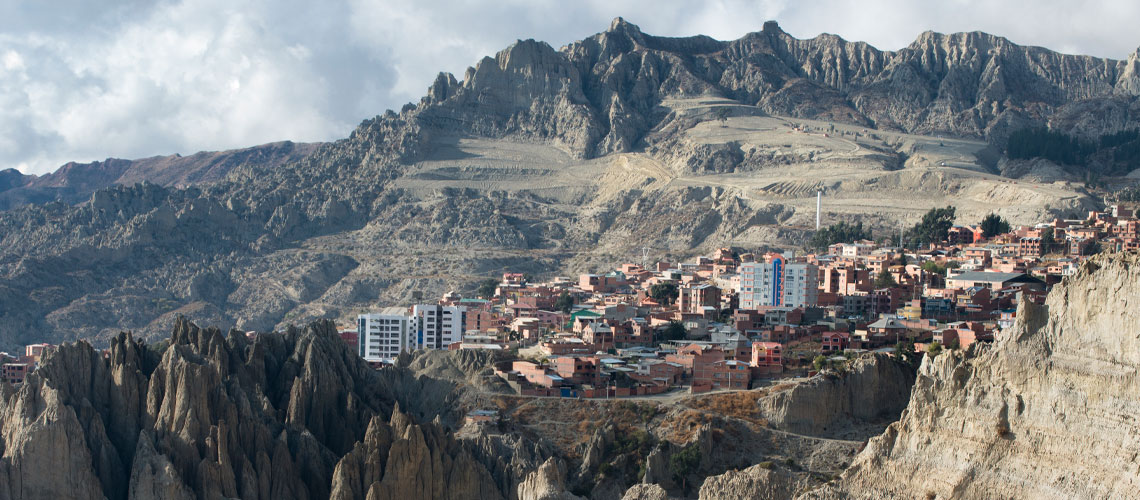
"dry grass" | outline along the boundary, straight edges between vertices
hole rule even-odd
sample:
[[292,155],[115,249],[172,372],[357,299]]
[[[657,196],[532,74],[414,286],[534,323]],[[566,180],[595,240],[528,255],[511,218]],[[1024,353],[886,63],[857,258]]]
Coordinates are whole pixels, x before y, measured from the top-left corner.
[[524,427],[549,440],[569,458],[577,458],[581,448],[603,424],[612,423],[616,426],[617,432],[627,435],[646,429],[646,422],[659,412],[655,403],[622,401],[557,399],[553,398],[530,398],[513,407],[506,403],[504,413],[516,424]]
[[715,416],[710,412],[702,410],[687,409],[683,409],[671,414],[670,418],[666,419],[661,428],[663,437],[666,439],[675,443],[688,443],[695,437],[701,426],[714,420]]
[[691,408],[705,411],[726,417],[740,419],[756,425],[767,426],[768,422],[764,417],[757,403],[758,399],[770,393],[765,388],[756,390],[715,394],[711,394],[686,400],[685,404]]

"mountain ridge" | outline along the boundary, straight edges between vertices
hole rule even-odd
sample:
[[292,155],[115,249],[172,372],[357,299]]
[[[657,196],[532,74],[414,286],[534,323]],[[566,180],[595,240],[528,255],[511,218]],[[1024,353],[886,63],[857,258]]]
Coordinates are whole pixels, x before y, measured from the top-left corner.
[[252,147],[216,152],[200,152],[185,156],[178,154],[128,160],[113,158],[87,163],[68,162],[52,172],[42,175],[24,175],[13,169],[0,171],[0,210],[8,210],[28,204],[42,204],[56,201],[71,204],[87,201],[95,191],[115,185],[130,185],[147,182],[173,187],[184,187],[215,182],[223,178],[234,168],[243,163],[258,163],[271,168],[299,160],[317,148],[317,144],[282,141]]
[[[347,138],[317,146],[300,158],[281,164],[250,162],[236,164],[219,180],[183,188],[136,185],[97,190],[84,206],[38,205],[0,213],[0,345],[8,347],[45,340],[108,339],[124,326],[145,335],[168,331],[178,314],[246,329],[279,329],[291,321],[348,317],[377,303],[405,303],[413,290],[439,294],[507,269],[544,273],[579,271],[615,264],[642,242],[653,242],[662,258],[730,244],[756,248],[795,245],[807,233],[816,190],[828,192],[831,216],[894,226],[935,204],[958,204],[967,218],[995,212],[1018,224],[1098,206],[1098,199],[1067,177],[1029,183],[1001,177],[982,140],[955,136],[996,137],[1011,127],[1057,121],[1086,132],[1130,127],[1140,122],[1140,105],[1132,93],[1130,63],[1050,54],[1034,56],[1051,69],[1036,77],[1030,60],[1007,72],[1004,60],[965,50],[933,35],[917,49],[889,52],[827,36],[804,41],[794,39],[773,24],[730,43],[699,37],[677,39],[648,36],[622,19],[608,30],[556,50],[543,42],[521,41],[469,68],[462,81],[441,73],[420,102],[363,121]],[[1103,71],[1085,79],[1068,77],[1061,67],[1082,68],[1097,61]],[[947,123],[946,140],[906,132],[933,133],[932,123]],[[1008,92],[1020,79],[1040,87],[1044,97],[1031,99],[1034,87]],[[1072,103],[1057,87],[1076,95],[1097,91],[1099,97]],[[943,62],[951,69],[936,86],[931,77]],[[864,203],[870,198],[898,200],[895,206]],[[1022,55],[1036,52],[996,43]]]

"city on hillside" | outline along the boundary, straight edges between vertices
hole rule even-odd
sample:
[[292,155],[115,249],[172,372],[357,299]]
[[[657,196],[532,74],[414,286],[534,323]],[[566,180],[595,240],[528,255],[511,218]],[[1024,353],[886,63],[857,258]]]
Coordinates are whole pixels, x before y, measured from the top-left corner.
[[[341,338],[366,361],[379,369],[416,350],[483,349],[510,352],[494,371],[521,395],[593,398],[641,396],[682,389],[694,392],[750,389],[783,377],[812,375],[824,369],[843,370],[850,359],[862,352],[881,351],[913,362],[920,354],[935,355],[945,349],[964,349],[976,342],[992,342],[999,329],[1012,326],[1019,301],[1043,302],[1048,290],[1097,252],[1140,250],[1140,222],[1132,210],[1115,204],[1105,211],[1090,211],[1086,218],[1060,219],[1015,229],[995,214],[972,226],[955,225],[953,207],[931,209],[919,224],[899,236],[877,241],[859,224],[840,223],[817,231],[807,245],[812,251],[758,254],[726,248],[688,262],[627,263],[607,273],[554,278],[541,283],[526,274],[509,272],[480,284],[474,298],[449,293],[433,304],[383,308],[358,316],[356,324],[338,327]],[[0,378],[18,386],[55,345],[28,345],[23,356],[0,352]]]
[[919,224],[900,236],[876,243],[861,225],[838,224],[819,230],[807,245],[815,251],[756,254],[724,248],[690,262],[627,263],[607,273],[554,278],[541,283],[526,274],[509,272],[481,284],[474,298],[448,293],[435,304],[385,308],[359,316],[355,326],[341,328],[341,336],[368,362],[379,368],[416,349],[484,349],[518,352],[496,366],[496,374],[522,395],[596,398],[650,395],[685,387],[693,393],[722,389],[747,389],[781,377],[811,375],[823,369],[842,370],[858,352],[879,351],[909,358],[993,341],[997,332],[1013,323],[1019,301],[1043,302],[1048,290],[1092,255],[1104,251],[1137,251],[1139,221],[1132,210],[1116,204],[1104,212],[1092,211],[1085,218],[1057,219],[1027,227],[1013,227],[995,214],[972,226],[955,225],[953,207],[932,209]]

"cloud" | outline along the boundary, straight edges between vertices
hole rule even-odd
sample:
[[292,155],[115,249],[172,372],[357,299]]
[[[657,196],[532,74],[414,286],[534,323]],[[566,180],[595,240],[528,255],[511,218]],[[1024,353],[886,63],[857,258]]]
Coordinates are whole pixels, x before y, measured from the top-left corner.
[[604,0],[569,2],[534,0],[423,2],[408,0],[249,1],[207,0],[158,1],[128,0],[109,8],[102,2],[63,0],[52,2],[6,2],[0,6],[0,165],[43,174],[66,162],[226,149],[279,140],[316,141],[345,137],[360,120],[418,99],[440,70],[462,75],[467,66],[519,39],[536,38],[557,47],[605,29],[613,17],[622,16],[653,34],[672,36],[701,34],[732,40],[776,18],[790,34],[806,38],[825,31],[888,49],[902,48],[924,30],[951,31],[981,30],[1006,36],[1018,43],[1042,45],[1065,51],[1123,59],[1136,48],[1131,21],[1140,18],[1140,6],[1127,2],[1082,3],[1079,8],[1056,0],[1017,3],[974,0],[949,0],[941,2],[820,0],[712,1],[707,2]]

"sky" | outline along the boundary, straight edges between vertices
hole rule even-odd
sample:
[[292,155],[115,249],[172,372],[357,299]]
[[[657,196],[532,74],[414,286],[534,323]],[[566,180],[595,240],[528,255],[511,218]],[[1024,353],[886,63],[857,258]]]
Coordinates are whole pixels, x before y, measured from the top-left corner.
[[0,167],[43,175],[66,163],[230,149],[283,140],[307,142],[333,140],[347,136],[359,121],[419,100],[440,70],[461,76],[467,67],[520,39],[534,38],[557,47],[607,29],[613,17],[621,16],[653,35],[667,36],[707,35],[726,41],[760,29],[766,20],[776,20],[786,32],[802,39],[829,32],[891,51],[904,47],[924,31],[954,32],[979,30],[1006,37],[1019,44],[1044,46],[1058,51],[1123,59],[1140,47],[1140,1],[859,0],[710,0],[706,1],[554,0],[444,1],[404,0],[168,0],[0,0]]

